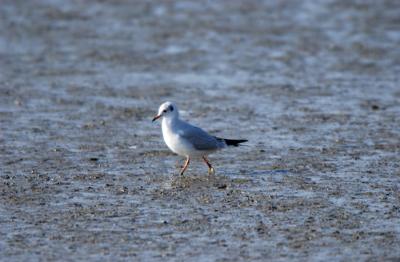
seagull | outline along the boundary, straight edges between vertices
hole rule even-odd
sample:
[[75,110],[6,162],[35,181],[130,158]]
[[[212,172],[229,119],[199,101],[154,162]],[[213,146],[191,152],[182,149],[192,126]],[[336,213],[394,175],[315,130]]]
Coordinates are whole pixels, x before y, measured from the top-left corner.
[[201,158],[208,167],[208,173],[214,175],[215,171],[207,157],[210,154],[218,150],[231,146],[237,147],[241,143],[246,142],[249,140],[239,139],[226,139],[213,136],[209,134],[201,128],[192,125],[184,121],[179,118],[179,112],[177,106],[171,102],[165,102],[159,106],[158,114],[154,117],[152,121],[162,118],[162,132],[164,140],[169,149],[178,155],[186,157],[186,161],[179,174],[183,175],[189,165],[191,158]]

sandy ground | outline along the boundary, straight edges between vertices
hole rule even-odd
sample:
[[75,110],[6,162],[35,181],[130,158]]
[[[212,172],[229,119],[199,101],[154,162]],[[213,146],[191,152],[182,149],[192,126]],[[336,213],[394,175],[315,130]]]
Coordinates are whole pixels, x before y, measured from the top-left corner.
[[[2,261],[74,260],[128,260],[223,261],[272,259],[276,261],[400,261],[400,1],[307,0],[303,1],[180,1],[64,1],[60,0],[26,1],[4,0],[0,6],[0,256]],[[248,146],[227,150],[210,157],[216,168],[216,176],[208,176],[204,163],[194,162],[184,177],[176,175],[183,159],[170,153],[162,141],[160,124],[150,122],[160,103],[168,100],[177,101],[182,117],[218,136],[250,139]]]

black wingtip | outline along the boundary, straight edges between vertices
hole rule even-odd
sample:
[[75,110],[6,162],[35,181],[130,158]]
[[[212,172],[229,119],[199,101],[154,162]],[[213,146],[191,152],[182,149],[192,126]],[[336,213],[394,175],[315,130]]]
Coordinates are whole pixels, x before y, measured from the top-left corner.
[[233,146],[237,147],[238,146],[242,143],[246,142],[249,140],[241,139],[237,140],[233,139],[224,139],[225,143],[229,146]]

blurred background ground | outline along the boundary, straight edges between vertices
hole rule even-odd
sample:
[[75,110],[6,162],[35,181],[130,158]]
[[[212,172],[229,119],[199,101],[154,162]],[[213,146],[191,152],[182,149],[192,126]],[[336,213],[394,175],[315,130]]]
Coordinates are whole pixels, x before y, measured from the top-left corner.
[[[400,119],[400,48],[400,1],[347,1],[343,0],[271,1],[15,1],[1,1],[0,10],[0,258],[6,261],[37,260],[186,260],[209,261],[254,260],[345,261],[374,260],[396,261],[400,260]],[[211,157],[217,172],[215,177],[208,177],[206,165],[194,162],[183,179],[176,175],[182,159],[170,153],[162,141],[160,126],[150,122],[159,105],[166,100],[177,101],[183,118],[219,136],[250,139],[249,146],[222,152]]]

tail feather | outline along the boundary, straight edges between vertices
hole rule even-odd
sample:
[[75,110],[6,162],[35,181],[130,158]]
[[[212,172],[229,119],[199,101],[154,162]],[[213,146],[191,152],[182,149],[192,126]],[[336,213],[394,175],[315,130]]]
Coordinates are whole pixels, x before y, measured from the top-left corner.
[[225,142],[227,146],[233,146],[238,147],[239,145],[240,144],[248,141],[249,140],[241,139],[227,139],[216,137],[219,141],[223,141]]

